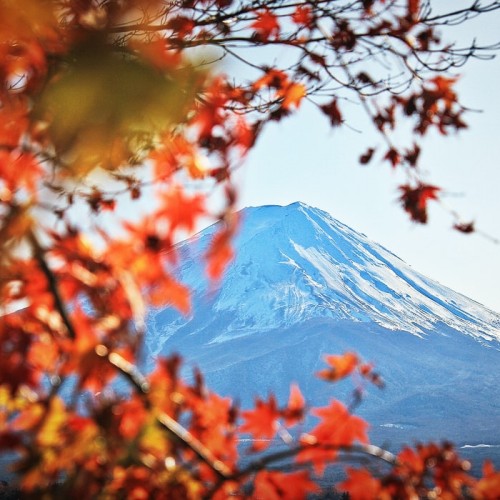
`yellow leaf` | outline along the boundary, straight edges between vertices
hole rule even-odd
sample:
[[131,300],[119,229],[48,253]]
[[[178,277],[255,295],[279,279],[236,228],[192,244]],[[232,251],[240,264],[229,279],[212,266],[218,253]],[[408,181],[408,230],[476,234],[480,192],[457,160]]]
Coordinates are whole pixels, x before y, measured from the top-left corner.
[[41,446],[55,446],[61,444],[61,432],[67,420],[67,417],[63,401],[58,397],[54,397],[51,401],[47,417],[46,417],[37,437],[38,444]]

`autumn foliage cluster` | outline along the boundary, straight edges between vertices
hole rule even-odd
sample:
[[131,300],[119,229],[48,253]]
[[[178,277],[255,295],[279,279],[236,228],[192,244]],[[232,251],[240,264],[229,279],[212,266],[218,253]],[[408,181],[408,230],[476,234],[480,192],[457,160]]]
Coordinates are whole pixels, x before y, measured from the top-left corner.
[[[237,229],[236,196],[231,177],[268,123],[282,121],[307,101],[335,127],[343,127],[348,99],[358,98],[382,140],[361,153],[362,165],[379,159],[408,173],[408,182],[401,186],[401,204],[415,222],[427,222],[427,202],[439,199],[440,189],[421,180],[419,169],[420,140],[432,130],[444,135],[466,127],[451,71],[473,57],[486,56],[493,48],[474,46],[462,49],[441,40],[441,28],[500,8],[496,1],[445,13],[432,11],[431,2],[416,0],[305,1],[277,0],[0,0],[0,451],[17,477],[22,496],[73,498],[303,498],[320,490],[316,480],[343,453],[361,453],[387,465],[385,474],[373,474],[368,467],[347,469],[346,479],[335,487],[355,498],[499,498],[500,474],[487,462],[481,480],[468,475],[469,464],[460,459],[451,445],[428,444],[404,449],[396,456],[369,444],[368,424],[337,399],[324,408],[309,408],[298,386],[291,385],[289,402],[278,402],[272,395],[244,411],[207,389],[199,372],[189,384],[181,378],[179,357],[158,358],[155,369],[146,376],[139,371],[147,307],[174,307],[187,315],[190,310],[190,291],[174,277],[173,269],[179,258],[174,243],[209,219],[221,221],[205,257],[209,278],[218,281],[232,255],[231,239]],[[358,393],[363,384],[383,385],[380,377],[353,353],[325,356],[326,367],[316,375],[331,383],[353,375]],[[402,146],[395,139],[400,122],[411,124],[416,140]],[[280,68],[268,62],[274,47],[286,47],[290,55]],[[244,76],[221,74],[217,60],[234,60]],[[253,438],[252,456],[240,461],[240,437]],[[318,422],[305,433],[293,431],[309,414]],[[124,221],[121,206],[133,204],[134,217]],[[457,230],[473,232],[473,225],[455,222]],[[278,452],[267,447],[276,438],[284,443]],[[117,379],[126,383],[127,390],[117,390]],[[209,203],[209,194],[216,192],[218,203]],[[383,72],[375,62],[386,57]],[[112,229],[105,221],[114,215]]]

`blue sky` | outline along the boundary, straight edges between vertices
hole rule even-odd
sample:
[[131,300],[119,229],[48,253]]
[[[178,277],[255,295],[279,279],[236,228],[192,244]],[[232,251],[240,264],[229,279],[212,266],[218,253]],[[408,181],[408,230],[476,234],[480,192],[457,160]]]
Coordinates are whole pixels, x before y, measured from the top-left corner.
[[[268,204],[287,204],[298,200],[322,209],[391,250],[417,270],[495,310],[500,312],[500,246],[480,234],[464,235],[450,229],[453,221],[449,214],[438,205],[430,207],[430,223],[424,226],[413,224],[399,206],[397,185],[405,180],[385,164],[374,162],[367,167],[358,165],[358,158],[367,146],[380,142],[362,119],[359,110],[354,106],[346,118],[352,129],[330,130],[327,119],[305,102],[298,114],[266,130],[239,175],[240,207]],[[474,220],[479,230],[500,240],[500,97],[500,61],[498,57],[493,61],[473,61],[463,68],[457,88],[464,104],[478,112],[471,112],[465,117],[470,129],[450,137],[434,136],[426,142],[421,161],[426,180],[446,189],[445,204],[458,211],[464,221]],[[460,28],[460,39],[471,39],[478,32],[480,41],[496,41],[499,16],[492,16],[466,29]]]

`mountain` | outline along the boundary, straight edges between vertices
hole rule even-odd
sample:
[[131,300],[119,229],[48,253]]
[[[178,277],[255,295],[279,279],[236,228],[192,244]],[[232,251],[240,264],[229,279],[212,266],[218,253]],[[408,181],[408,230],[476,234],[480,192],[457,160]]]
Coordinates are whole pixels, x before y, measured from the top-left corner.
[[235,242],[236,256],[220,283],[213,285],[206,280],[202,258],[217,227],[213,226],[179,245],[180,259],[179,278],[193,290],[193,314],[185,318],[170,308],[153,311],[149,314],[146,344],[147,359],[180,351],[189,366],[198,365],[206,375],[209,386],[220,393],[236,398],[246,407],[256,395],[265,396],[271,390],[285,403],[291,381],[298,382],[311,405],[323,405],[332,397],[349,398],[353,388],[350,380],[333,386],[314,377],[314,373],[325,367],[322,355],[353,350],[375,365],[386,381],[386,389],[367,388],[363,402],[357,411],[372,422],[372,439],[397,444],[415,439],[449,438],[462,443],[487,443],[499,439],[500,407],[500,315],[418,273],[389,251],[319,210],[300,203],[287,206],[266,206],[243,209],[241,227]]

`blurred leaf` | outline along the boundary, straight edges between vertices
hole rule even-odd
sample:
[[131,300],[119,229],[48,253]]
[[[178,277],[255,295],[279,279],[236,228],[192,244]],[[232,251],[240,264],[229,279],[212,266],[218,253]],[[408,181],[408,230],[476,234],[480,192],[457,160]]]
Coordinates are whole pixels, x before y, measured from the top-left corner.
[[139,162],[157,138],[171,126],[184,120],[189,107],[194,101],[197,88],[203,77],[190,66],[161,71],[133,57],[131,53],[115,53],[104,43],[93,41],[80,47],[68,57],[67,66],[53,77],[40,97],[34,111],[37,117],[48,122],[49,141],[53,142],[56,151],[75,174],[84,174],[97,166],[112,170],[123,164]]

